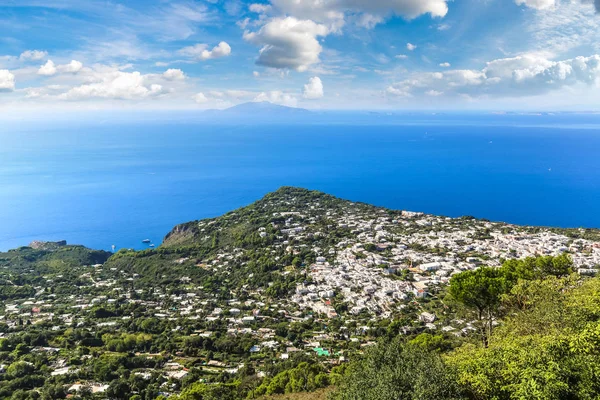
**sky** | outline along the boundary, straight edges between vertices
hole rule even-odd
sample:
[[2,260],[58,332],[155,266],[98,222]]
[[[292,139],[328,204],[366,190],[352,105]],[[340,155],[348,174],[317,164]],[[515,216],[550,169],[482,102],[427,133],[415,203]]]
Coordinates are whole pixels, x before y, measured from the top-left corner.
[[600,0],[264,0],[260,2],[237,0],[0,0],[0,114],[106,109],[183,110],[222,108],[249,101],[268,101],[279,104],[314,109],[361,110],[514,110],[599,111],[600,103]]

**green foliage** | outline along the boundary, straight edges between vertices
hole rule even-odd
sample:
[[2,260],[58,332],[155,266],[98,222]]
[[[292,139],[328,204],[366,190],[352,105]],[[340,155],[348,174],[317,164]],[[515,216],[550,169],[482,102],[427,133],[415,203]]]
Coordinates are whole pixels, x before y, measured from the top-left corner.
[[335,400],[352,400],[367,399],[390,400],[431,400],[458,399],[462,398],[461,390],[450,370],[444,364],[440,356],[433,352],[428,351],[419,346],[406,344],[402,338],[396,338],[390,343],[383,343],[367,350],[363,358],[349,367],[346,375],[342,379],[338,389],[331,398]]
[[466,344],[449,355],[446,361],[457,371],[459,382],[467,388],[473,399],[596,399],[600,394],[600,367],[597,361],[600,356],[600,280],[593,279],[579,285],[567,278],[550,277],[533,285],[519,288],[519,296],[531,299],[552,299],[552,301],[531,303],[507,319],[493,334],[487,348]]
[[249,398],[259,395],[285,394],[289,393],[306,392],[313,391],[320,388],[329,386],[329,378],[321,364],[302,362],[294,368],[282,371],[270,379],[266,379],[260,386],[248,395]]
[[194,384],[183,390],[179,396],[175,396],[173,400],[236,400],[236,385],[224,385],[220,384],[214,385],[207,385],[199,382]]
[[[483,343],[486,345],[491,335],[494,321],[502,315],[501,307],[508,293],[512,291],[515,296],[522,287],[531,286],[529,282],[549,277],[561,277],[569,275],[573,270],[573,263],[569,255],[563,254],[555,257],[550,256],[506,261],[500,268],[482,267],[478,269],[463,272],[452,277],[448,291],[452,299],[469,309],[473,310],[478,323]],[[511,296],[507,297],[516,301],[521,301]]]
[[136,334],[131,334],[123,333],[119,335],[104,334],[102,338],[103,342],[106,344],[106,348],[110,351],[118,352],[137,351],[148,351],[152,344],[153,338],[151,335],[142,333]]
[[486,345],[489,337],[491,333],[494,319],[498,317],[499,313],[499,307],[501,303],[501,296],[509,291],[510,285],[504,273],[501,269],[486,267],[482,267],[476,270],[466,271],[452,277],[450,282],[449,293],[453,299],[475,312],[483,343]]
[[21,378],[27,376],[35,371],[35,367],[31,363],[23,361],[18,361],[13,363],[7,368],[6,373],[8,377],[15,378]]
[[553,276],[560,277],[567,276],[574,272],[573,262],[568,254],[564,253],[558,256],[530,257],[520,260],[509,260],[503,263],[502,269],[508,279],[515,281],[519,279],[531,280],[544,278],[548,276]]
[[409,344],[419,347],[427,351],[438,352],[444,352],[450,350],[452,347],[452,342],[444,337],[443,335],[434,335],[427,333],[421,333],[413,339],[409,341]]
[[454,276],[451,280],[449,291],[453,298],[468,307],[476,309],[481,314],[488,312],[493,312],[500,304],[500,296],[509,290],[509,285],[503,272],[499,269],[487,267],[482,267],[476,270],[466,271]]
[[[353,210],[393,221],[399,213],[346,202],[321,193],[286,187],[260,201],[217,218],[187,223],[175,228],[160,247],[143,251],[121,250],[113,256],[81,247],[56,245],[35,249],[27,247],[0,254],[0,305],[6,308],[0,330],[5,336],[0,341],[0,363],[8,367],[0,377],[0,399],[65,399],[67,390],[74,382],[108,384],[105,394],[92,394],[89,386],[70,396],[75,399],[164,400],[166,395],[175,400],[239,399],[260,396],[295,396],[330,386],[340,386],[334,399],[414,399],[487,398],[527,398],[529,392],[540,398],[598,398],[598,376],[593,360],[598,359],[600,311],[592,299],[600,293],[569,274],[573,268],[568,256],[510,261],[498,269],[486,268],[454,276],[452,295],[444,298],[444,287],[427,299],[409,299],[402,308],[391,308],[391,317],[375,319],[366,311],[347,320],[348,304],[342,291],[328,299],[341,318],[327,319],[279,300],[290,295],[299,284],[314,284],[307,268],[323,253],[329,258],[357,236],[352,227],[342,226],[333,218]],[[491,340],[489,349],[473,345],[473,336],[425,333],[416,318],[423,310],[435,313],[441,324],[456,326],[457,310],[488,329],[482,333]],[[285,346],[301,348],[314,341],[331,351],[332,357],[318,357],[310,351],[288,351],[291,359],[279,360]],[[445,254],[449,249],[410,244],[411,248],[434,254]],[[379,246],[369,242],[356,257],[368,258]],[[180,379],[168,373],[182,367],[165,363],[180,363],[189,374]],[[304,205],[328,211],[304,218]],[[474,240],[490,238],[491,228],[473,233]],[[337,356],[352,360],[365,352],[364,357],[348,364],[335,365]],[[286,234],[284,227],[307,227],[300,235]],[[391,279],[412,280],[409,269],[404,269]],[[392,229],[419,232],[423,229],[396,224]],[[50,374],[62,366],[72,368],[64,375]],[[223,308],[221,317],[206,318],[216,308]],[[272,349],[260,343],[273,339],[280,345]],[[392,255],[390,246],[378,253],[386,259]],[[257,318],[238,324],[241,317],[252,315]],[[261,352],[249,353],[252,346],[261,345]],[[587,294],[574,298],[571,293],[586,290]],[[364,346],[385,338],[376,348]],[[498,332],[490,333],[492,324],[499,324]],[[457,221],[468,228],[471,219]],[[538,304],[553,304],[542,310]],[[243,364],[235,374],[230,370]],[[438,224],[426,229],[438,230]],[[484,259],[485,255],[468,254]]]

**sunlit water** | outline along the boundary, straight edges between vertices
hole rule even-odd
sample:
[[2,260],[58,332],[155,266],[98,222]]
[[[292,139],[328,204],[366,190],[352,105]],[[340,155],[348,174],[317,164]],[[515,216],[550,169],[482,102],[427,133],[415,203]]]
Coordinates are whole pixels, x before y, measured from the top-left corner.
[[600,227],[600,130],[598,117],[525,117],[511,119],[495,116],[462,116],[446,121],[412,120],[399,118],[384,122],[368,117],[348,124],[323,122],[309,125],[291,124],[212,124],[205,121],[178,123],[164,122],[55,124],[48,126],[12,126],[0,130],[0,249],[4,250],[27,244],[32,240],[66,240],[96,248],[125,247],[145,248],[142,240],[148,238],[158,245],[166,233],[177,223],[218,215],[249,203],[282,186],[297,186],[324,191],[340,197],[398,209],[406,209],[451,216],[467,215],[519,224]]

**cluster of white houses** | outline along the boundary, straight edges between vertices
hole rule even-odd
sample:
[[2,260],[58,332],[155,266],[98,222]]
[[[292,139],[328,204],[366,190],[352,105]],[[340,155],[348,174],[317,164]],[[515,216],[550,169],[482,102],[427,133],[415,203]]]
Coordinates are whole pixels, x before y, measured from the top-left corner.
[[[329,248],[312,248],[317,255],[316,262],[308,267],[312,279],[310,284],[300,284],[291,300],[302,309],[311,309],[315,312],[330,317],[338,316],[332,305],[332,298],[342,296],[349,306],[350,313],[357,314],[367,310],[372,315],[387,317],[408,298],[412,296],[421,297],[426,296],[430,287],[447,283],[452,275],[467,270],[477,268],[482,265],[499,266],[502,260],[569,253],[581,275],[594,275],[600,262],[600,243],[582,239],[573,239],[546,229],[540,229],[534,234],[526,228],[517,226],[470,219],[456,219],[426,215],[422,213],[404,212],[397,218],[360,213],[350,208],[338,214],[328,212],[327,216],[341,229],[351,229],[355,237],[346,239]],[[303,245],[303,240],[323,233],[312,230],[311,221],[315,218],[303,216],[295,225],[302,228],[292,232],[289,228],[280,230],[285,239],[294,239],[292,245],[286,240],[287,251],[298,252]],[[403,270],[412,275],[410,280],[400,280],[397,274]],[[311,210],[319,210],[319,204],[311,205]],[[286,222],[287,226],[294,224],[291,216]]]

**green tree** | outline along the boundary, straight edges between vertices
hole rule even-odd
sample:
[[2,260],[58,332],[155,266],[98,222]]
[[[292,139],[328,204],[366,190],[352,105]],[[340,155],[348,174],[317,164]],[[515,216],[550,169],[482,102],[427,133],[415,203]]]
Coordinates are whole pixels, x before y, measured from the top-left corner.
[[35,369],[34,365],[28,362],[22,361],[18,361],[13,363],[8,367],[6,372],[9,377],[14,378],[21,378],[33,373]]
[[434,351],[443,352],[449,350],[452,346],[452,342],[446,339],[445,339],[443,335],[433,335],[429,333],[421,333],[408,342],[412,345],[418,346],[428,351]]
[[519,279],[530,280],[547,278],[549,276],[564,277],[574,272],[574,265],[571,258],[568,254],[564,253],[558,256],[529,257],[521,260],[508,260],[503,263],[502,269],[506,277],[515,282]]
[[458,382],[467,389],[471,398],[504,400],[521,399],[546,400],[553,399],[600,399],[600,366],[597,362],[600,356],[600,279],[596,278],[580,283],[575,282],[570,278],[558,278],[551,276],[532,285],[519,287],[519,297],[538,300],[510,315],[492,335],[488,347],[466,344],[449,354],[446,361],[458,373]]
[[478,269],[467,271],[454,275],[450,282],[449,293],[454,300],[473,312],[477,321],[483,344],[487,347],[488,339],[491,334],[494,320],[499,317],[502,295],[506,293],[510,290],[510,284],[507,280],[503,271],[497,268],[482,267]]
[[438,354],[424,350],[421,346],[407,345],[401,337],[397,337],[390,343],[382,343],[367,350],[363,358],[351,364],[348,368],[346,375],[342,378],[338,388],[332,396],[333,400],[355,400],[366,399],[389,400],[440,400],[459,399],[463,398],[461,389],[457,383],[452,371],[447,368]]

